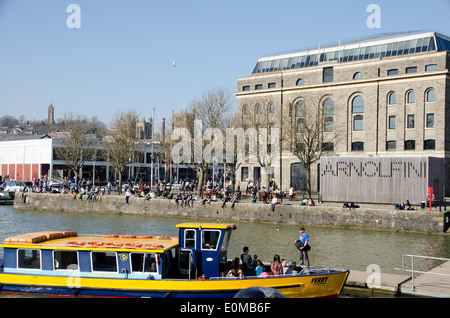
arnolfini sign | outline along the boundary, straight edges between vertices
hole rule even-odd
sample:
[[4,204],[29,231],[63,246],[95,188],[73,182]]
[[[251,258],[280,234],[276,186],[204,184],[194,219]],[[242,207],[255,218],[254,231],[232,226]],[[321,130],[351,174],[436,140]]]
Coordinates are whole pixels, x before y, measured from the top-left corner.
[[322,157],[320,167],[320,190],[323,201],[340,202],[371,203],[383,203],[392,204],[410,201],[411,204],[417,204],[427,200],[428,187],[433,187],[435,199],[443,199],[444,173],[444,159],[429,157]]

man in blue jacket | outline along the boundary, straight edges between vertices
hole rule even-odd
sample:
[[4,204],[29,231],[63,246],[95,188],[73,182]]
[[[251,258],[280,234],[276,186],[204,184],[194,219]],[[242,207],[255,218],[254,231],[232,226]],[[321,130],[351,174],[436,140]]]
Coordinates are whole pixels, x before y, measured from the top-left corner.
[[299,257],[301,264],[302,265],[306,265],[306,267],[309,267],[309,262],[308,251],[310,250],[309,239],[309,235],[305,232],[305,228],[301,227],[299,230],[300,234],[298,240],[302,242],[303,246],[299,248],[300,252],[300,257]]

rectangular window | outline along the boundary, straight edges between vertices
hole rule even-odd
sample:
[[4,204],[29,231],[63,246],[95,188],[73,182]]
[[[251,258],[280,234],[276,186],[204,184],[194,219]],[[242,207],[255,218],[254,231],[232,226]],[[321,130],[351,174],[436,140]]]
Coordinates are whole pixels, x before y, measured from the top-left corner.
[[41,267],[41,263],[40,250],[28,249],[19,249],[17,253],[17,263],[18,261],[17,267],[23,269],[40,269]]
[[391,151],[396,150],[396,141],[387,141],[386,145],[386,149],[387,151]]
[[398,75],[398,69],[391,69],[387,71],[387,75],[389,76],[394,75]]
[[157,263],[156,254],[152,253],[131,253],[131,258],[130,256],[131,262],[132,272],[135,273],[157,273]]
[[271,88],[276,88],[276,83],[269,83],[268,86],[269,90]]
[[431,65],[426,65],[425,67],[425,71],[436,71],[437,69],[437,64],[429,64]]
[[352,145],[352,151],[364,151],[364,143],[362,142],[353,142]]
[[327,68],[323,68],[323,81],[324,83],[329,82],[333,82],[333,67],[325,67]]
[[434,150],[435,148],[435,140],[433,139],[427,139],[429,140],[425,140],[424,145],[424,150]]
[[78,263],[78,253],[75,251],[55,251],[53,252],[54,264],[54,270],[79,270]]
[[249,176],[249,172],[248,167],[242,167],[241,170],[241,181],[248,181]]
[[196,248],[195,246],[196,234],[195,230],[185,230],[184,235],[185,235],[184,240],[184,247],[187,248]]
[[255,90],[259,90],[263,89],[263,85],[261,84],[256,84],[255,86]]
[[97,272],[117,272],[117,267],[116,252],[110,251],[112,252],[102,252],[98,251],[100,252],[93,252],[91,253],[92,261],[92,271]]
[[389,116],[388,124],[388,128],[391,129],[395,129],[396,127],[396,116]]
[[250,91],[250,86],[243,86],[243,91]]
[[434,113],[431,113],[426,115],[426,126],[427,128],[431,128],[434,127]]
[[415,115],[411,114],[412,115],[407,115],[407,128],[415,128]]
[[412,73],[416,73],[417,71],[417,67],[415,66],[413,67],[408,67],[406,68],[406,72],[407,74]]
[[216,230],[202,230],[202,249],[205,250],[215,250],[217,249],[220,236],[220,231]]
[[332,142],[324,142],[326,143],[322,143],[322,147],[323,151],[334,151],[334,143]]
[[406,140],[405,143],[405,150],[415,150],[415,140]]
[[356,131],[362,131],[363,129],[363,116],[361,115],[355,115],[353,118],[353,130]]

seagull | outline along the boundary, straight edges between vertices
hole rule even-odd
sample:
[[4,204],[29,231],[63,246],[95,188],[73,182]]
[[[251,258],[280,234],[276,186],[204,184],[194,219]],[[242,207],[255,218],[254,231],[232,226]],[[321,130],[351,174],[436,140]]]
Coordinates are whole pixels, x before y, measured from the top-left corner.
[[175,61],[171,63],[174,65],[172,66],[176,67],[176,63],[178,62]]

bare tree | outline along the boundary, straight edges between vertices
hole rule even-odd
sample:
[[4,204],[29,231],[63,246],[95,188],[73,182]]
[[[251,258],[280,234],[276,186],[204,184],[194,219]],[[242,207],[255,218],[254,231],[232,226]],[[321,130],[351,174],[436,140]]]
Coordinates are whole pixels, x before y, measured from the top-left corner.
[[334,110],[334,101],[330,98],[320,99],[313,96],[309,98],[301,98],[289,104],[289,110],[283,119],[283,132],[282,139],[286,141],[290,146],[290,151],[295,155],[306,170],[306,185],[309,196],[311,196],[311,166],[318,161],[324,153],[331,153],[342,135],[339,127],[335,127],[333,120]]
[[194,136],[190,139],[191,144],[189,158],[189,162],[183,162],[194,169],[199,176],[197,192],[201,196],[205,176],[208,166],[212,163],[215,156],[220,156],[219,161],[223,161],[223,132],[225,131],[228,113],[232,110],[231,103],[231,92],[225,88],[220,87],[205,90],[201,97],[192,101],[186,112],[185,120],[190,136]]
[[247,107],[244,111],[244,128],[251,128],[255,136],[255,140],[249,140],[249,147],[248,152],[249,156],[249,160],[252,160],[251,156],[253,156],[262,168],[262,176],[261,183],[268,188],[270,183],[269,176],[274,163],[278,163],[280,150],[279,145],[280,139],[279,130],[281,123],[280,118],[275,115],[275,104],[268,99],[262,99],[253,107]]
[[57,157],[65,161],[70,170],[74,173],[76,185],[78,181],[78,173],[85,162],[92,159],[95,153],[95,147],[96,140],[92,136],[88,134],[88,128],[85,122],[80,115],[69,114],[65,116],[65,126],[68,134],[67,138],[62,138],[59,146],[56,147],[54,151]]
[[126,112],[118,112],[112,122],[111,128],[108,133],[103,139],[104,147],[104,156],[113,169],[118,175],[119,182],[118,189],[120,195],[122,191],[122,178],[125,167],[132,162],[133,159],[140,150],[140,146],[136,141],[136,123],[138,119],[138,114],[134,111],[130,110]]

